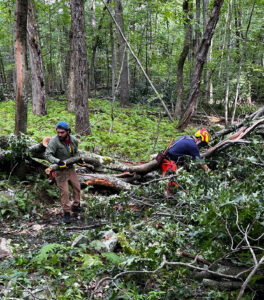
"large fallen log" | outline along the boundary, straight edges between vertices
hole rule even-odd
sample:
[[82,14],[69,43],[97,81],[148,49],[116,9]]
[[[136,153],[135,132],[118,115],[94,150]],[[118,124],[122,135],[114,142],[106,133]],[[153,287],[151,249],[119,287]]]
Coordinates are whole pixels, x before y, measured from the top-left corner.
[[[96,171],[100,170],[105,169],[116,171],[135,173],[142,175],[146,174],[158,168],[159,165],[156,160],[153,160],[149,162],[139,165],[132,166],[129,164],[122,163],[116,160],[109,157],[105,157],[90,153],[90,154],[83,156],[73,157],[68,159],[64,161],[67,165],[71,165],[78,162],[81,159],[87,163],[92,165],[96,167]],[[47,174],[51,171],[59,170],[59,166],[57,164],[53,164],[47,169],[49,169],[47,173]]]
[[85,185],[90,186],[88,185],[97,186],[102,186],[117,190],[117,191],[124,190],[130,190],[132,186],[131,185],[131,184],[124,181],[123,180],[110,175],[102,174],[83,174],[78,176],[81,185]]

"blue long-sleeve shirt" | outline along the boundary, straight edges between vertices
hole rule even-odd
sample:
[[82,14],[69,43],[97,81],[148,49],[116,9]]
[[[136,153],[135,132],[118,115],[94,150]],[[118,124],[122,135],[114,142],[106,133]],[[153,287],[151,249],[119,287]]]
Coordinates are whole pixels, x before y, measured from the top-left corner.
[[182,136],[176,140],[172,146],[168,151],[166,155],[167,158],[176,162],[183,162],[185,154],[186,155],[190,156],[193,160],[197,158],[201,160],[200,152],[199,154],[199,149],[193,138],[190,136]]

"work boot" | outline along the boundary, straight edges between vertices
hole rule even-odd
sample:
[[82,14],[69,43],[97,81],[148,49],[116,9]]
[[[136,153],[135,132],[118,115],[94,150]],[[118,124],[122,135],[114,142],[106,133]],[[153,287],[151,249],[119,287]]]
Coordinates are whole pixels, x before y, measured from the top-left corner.
[[69,224],[71,222],[70,219],[70,212],[64,212],[63,218],[62,219],[65,224]]
[[80,204],[76,205],[78,206],[72,205],[71,208],[72,212],[76,213],[80,213],[81,209]]

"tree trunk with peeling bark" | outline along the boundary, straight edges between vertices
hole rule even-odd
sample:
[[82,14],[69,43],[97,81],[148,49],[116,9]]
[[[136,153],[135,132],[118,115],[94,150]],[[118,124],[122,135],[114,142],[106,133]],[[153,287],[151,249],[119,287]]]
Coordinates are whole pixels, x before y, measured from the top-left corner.
[[16,76],[16,102],[15,125],[15,133],[17,136],[19,132],[25,133],[27,129],[27,96],[28,74],[27,51],[27,22],[28,0],[16,0],[15,23],[15,54]]

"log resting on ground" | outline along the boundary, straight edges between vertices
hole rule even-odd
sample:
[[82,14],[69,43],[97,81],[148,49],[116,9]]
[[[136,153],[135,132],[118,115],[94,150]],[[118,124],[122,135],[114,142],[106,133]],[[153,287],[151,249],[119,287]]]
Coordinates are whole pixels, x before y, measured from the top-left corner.
[[132,186],[131,185],[131,184],[110,175],[102,174],[83,174],[78,176],[80,181],[81,185],[88,185],[109,187],[111,188],[119,191],[124,190],[130,190]]
[[[67,165],[70,165],[76,163],[82,158],[85,162],[90,164],[94,166],[99,170],[101,169],[98,167],[103,167],[106,169],[124,172],[134,173],[142,175],[144,175],[158,168],[159,165],[156,160],[153,160],[149,162],[140,165],[132,166],[126,164],[110,158],[97,155],[90,154],[89,156],[72,157],[64,161]],[[57,164],[53,164],[49,167],[49,171],[54,171],[59,169],[59,166]]]

